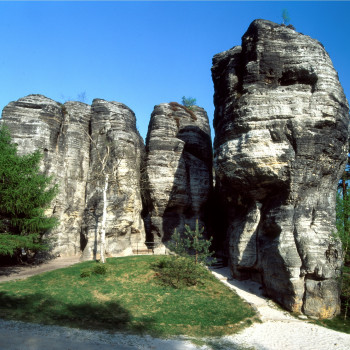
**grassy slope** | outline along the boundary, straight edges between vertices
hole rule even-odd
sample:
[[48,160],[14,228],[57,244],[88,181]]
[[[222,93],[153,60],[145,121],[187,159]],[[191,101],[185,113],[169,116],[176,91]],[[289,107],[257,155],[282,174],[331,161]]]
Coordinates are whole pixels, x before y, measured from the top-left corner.
[[161,286],[158,282],[150,265],[160,257],[152,256],[137,256],[139,257],[113,258],[107,260],[108,272],[106,276],[94,275],[88,278],[80,278],[81,270],[94,265],[92,261],[86,262],[67,268],[41,274],[22,281],[9,282],[0,284],[0,317],[47,324],[55,324],[83,328],[103,329],[145,333],[161,336],[184,334],[195,336],[216,336],[232,333],[250,324],[255,314],[251,307],[241,300],[238,296],[208,273],[203,281],[203,285],[181,289]]

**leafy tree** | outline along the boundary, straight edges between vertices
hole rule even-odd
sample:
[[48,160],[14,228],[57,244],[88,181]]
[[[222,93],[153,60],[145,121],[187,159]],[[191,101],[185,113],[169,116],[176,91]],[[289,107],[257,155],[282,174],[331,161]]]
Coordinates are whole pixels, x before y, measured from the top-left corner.
[[40,173],[39,165],[42,157],[39,151],[26,155],[18,156],[16,145],[11,142],[11,137],[7,128],[2,124],[0,127],[0,255],[19,255],[21,249],[35,251],[45,249],[46,247],[41,240],[43,234],[57,225],[58,221],[53,217],[46,217],[45,212],[52,200],[56,195],[58,191],[57,185],[50,186],[52,179]]
[[290,19],[289,14],[287,9],[283,9],[282,14],[283,24],[286,25],[290,22]]
[[195,104],[196,106],[196,99],[191,97],[186,98],[184,95],[182,98],[182,103],[185,107],[190,108],[192,108]]

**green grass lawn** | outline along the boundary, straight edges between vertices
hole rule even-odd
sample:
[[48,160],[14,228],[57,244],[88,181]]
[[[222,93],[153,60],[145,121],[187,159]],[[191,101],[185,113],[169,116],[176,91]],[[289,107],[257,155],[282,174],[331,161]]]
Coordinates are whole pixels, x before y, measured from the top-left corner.
[[83,279],[80,275],[82,271],[97,264],[93,261],[84,262],[70,267],[45,273],[23,280],[4,283],[0,283],[0,318],[19,320],[37,323],[62,325],[79,328],[144,333],[159,336],[183,335],[196,336],[219,336],[236,332],[257,319],[254,310],[227,287],[217,280],[208,272],[203,279],[202,283],[195,286],[176,289],[160,285],[151,266],[162,257],[155,256],[137,256],[107,259],[107,275],[92,275]]

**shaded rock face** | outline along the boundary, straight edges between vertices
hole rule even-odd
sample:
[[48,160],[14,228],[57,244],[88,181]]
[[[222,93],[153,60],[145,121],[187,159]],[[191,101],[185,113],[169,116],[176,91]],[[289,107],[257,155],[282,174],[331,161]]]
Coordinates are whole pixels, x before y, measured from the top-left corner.
[[251,278],[262,282],[268,295],[290,310],[324,318],[332,317],[339,312],[339,291],[336,279],[339,275],[342,255],[340,243],[331,237],[335,229],[335,205],[337,184],[347,160],[348,118],[348,104],[328,54],[319,42],[283,26],[262,20],[255,20],[242,38],[242,46],[238,46],[214,56],[212,71],[215,93],[214,97],[215,111],[214,125],[216,133],[214,159],[217,189],[226,217],[226,240],[233,276],[240,278]]
[[[107,224],[106,229],[107,254],[117,254],[125,250],[127,243],[129,251],[132,242],[143,242],[145,234],[140,215],[142,207],[138,181],[140,177],[139,166],[144,143],[136,130],[136,120],[132,111],[120,103],[94,100],[92,106],[77,102],[67,102],[63,105],[41,95],[30,95],[7,105],[2,112],[2,122],[8,126],[14,142],[18,144],[18,150],[20,154],[30,153],[38,149],[43,153],[42,170],[48,175],[52,175],[55,183],[59,184],[59,193],[46,213],[57,216],[61,224],[49,234],[53,247],[53,252],[65,256],[80,254],[83,250],[83,258],[92,258],[98,249],[99,239],[95,234],[101,221],[102,201],[102,184],[100,176],[100,166],[97,155],[104,156],[106,145],[110,145],[110,155],[107,166],[108,171],[113,169],[113,175],[108,188]],[[129,176],[136,180],[125,179]],[[130,187],[131,182],[136,183]]]
[[181,105],[174,103],[157,105],[152,113],[146,141],[145,180],[147,193],[145,200],[148,213],[145,219],[148,235],[147,240],[156,242],[167,241],[177,227],[181,233],[185,224],[193,226],[197,218],[201,225],[207,225],[207,209],[212,192],[212,151],[209,122],[206,112],[200,107],[193,107],[193,111],[187,110]]

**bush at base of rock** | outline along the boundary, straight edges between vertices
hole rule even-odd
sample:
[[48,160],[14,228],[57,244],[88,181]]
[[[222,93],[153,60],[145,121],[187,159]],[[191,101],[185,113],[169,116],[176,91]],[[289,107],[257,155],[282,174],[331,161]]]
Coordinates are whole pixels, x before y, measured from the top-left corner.
[[177,289],[192,286],[199,284],[202,277],[205,272],[204,266],[195,263],[194,260],[187,257],[173,256],[165,257],[155,264],[154,263],[153,268],[156,272],[156,277],[163,285],[172,287]]

